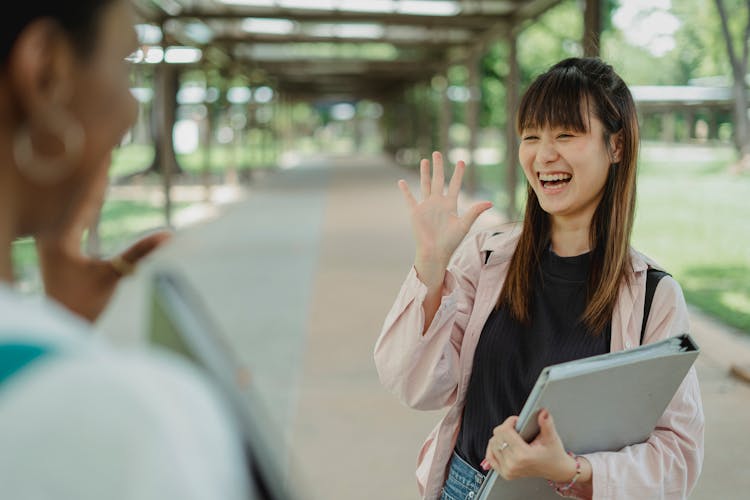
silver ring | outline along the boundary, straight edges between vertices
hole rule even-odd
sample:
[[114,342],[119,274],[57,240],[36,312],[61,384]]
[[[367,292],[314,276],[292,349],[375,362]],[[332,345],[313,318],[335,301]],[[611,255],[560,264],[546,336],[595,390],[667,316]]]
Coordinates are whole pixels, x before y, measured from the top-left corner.
[[505,442],[504,442],[498,447],[498,451],[501,452],[502,452],[509,447],[509,443]]

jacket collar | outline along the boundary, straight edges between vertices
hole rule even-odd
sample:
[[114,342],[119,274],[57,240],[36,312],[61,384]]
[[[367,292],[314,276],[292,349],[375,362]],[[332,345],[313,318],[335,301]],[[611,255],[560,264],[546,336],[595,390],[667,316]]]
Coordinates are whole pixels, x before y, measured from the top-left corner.
[[491,253],[485,265],[493,265],[509,261],[514,252],[520,237],[522,225],[518,224],[510,227],[504,227],[493,230],[488,230],[480,249],[482,255],[487,255],[487,251]]

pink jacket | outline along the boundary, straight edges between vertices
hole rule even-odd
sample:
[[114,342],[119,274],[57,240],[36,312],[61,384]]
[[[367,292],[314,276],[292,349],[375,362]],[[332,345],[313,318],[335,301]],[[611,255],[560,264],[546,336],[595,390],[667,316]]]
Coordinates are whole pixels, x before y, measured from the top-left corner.
[[[420,493],[424,499],[438,499],[446,476],[446,470],[457,437],[476,346],[485,322],[498,299],[518,237],[509,233],[493,236],[491,231],[482,231],[467,237],[454,255],[446,273],[441,304],[428,329],[423,336],[424,316],[422,305],[427,290],[412,267],[386,319],[374,351],[374,357],[381,382],[407,406],[423,410],[450,408],[428,437],[418,455],[416,475]],[[697,376],[692,367],[647,442],[626,447],[618,452],[602,452],[585,455],[592,465],[594,499],[660,498],[665,499],[686,498],[696,483],[702,467],[704,444],[704,418]],[[627,349],[639,345],[643,312],[647,263],[659,267],[637,251],[631,250],[632,268],[631,285],[623,284],[612,317],[611,352]],[[667,276],[659,282],[653,301],[644,341],[647,343],[689,331],[688,313],[681,290],[676,281]],[[488,250],[492,252],[485,265]]]

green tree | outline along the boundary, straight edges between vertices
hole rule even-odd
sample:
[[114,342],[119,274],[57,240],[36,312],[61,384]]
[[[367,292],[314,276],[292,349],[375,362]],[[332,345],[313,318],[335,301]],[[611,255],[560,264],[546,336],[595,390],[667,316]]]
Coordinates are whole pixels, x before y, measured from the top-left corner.
[[[747,114],[748,104],[746,77],[748,69],[748,57],[750,50],[748,43],[750,36],[750,0],[746,0],[743,5],[733,5],[732,13],[742,12],[743,25],[738,37],[730,27],[729,15],[724,0],[715,0],[721,23],[721,30],[723,35],[732,72],[732,89],[734,98],[735,132],[735,144],[741,155],[742,164],[750,165],[750,125]],[[734,19],[741,17],[732,15]]]

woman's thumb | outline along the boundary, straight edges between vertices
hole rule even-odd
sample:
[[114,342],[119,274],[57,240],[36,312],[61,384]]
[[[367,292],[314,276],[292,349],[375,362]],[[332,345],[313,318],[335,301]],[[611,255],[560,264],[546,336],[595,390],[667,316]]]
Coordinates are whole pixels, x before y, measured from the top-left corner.
[[542,409],[539,413],[538,417],[538,421],[540,429],[540,433],[544,435],[548,435],[556,433],[553,419],[551,415],[547,409]]
[[475,204],[471,207],[463,217],[463,219],[467,227],[471,227],[479,216],[485,211],[492,207],[493,203],[489,201],[483,201]]

